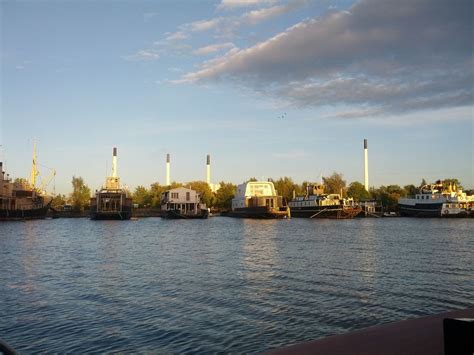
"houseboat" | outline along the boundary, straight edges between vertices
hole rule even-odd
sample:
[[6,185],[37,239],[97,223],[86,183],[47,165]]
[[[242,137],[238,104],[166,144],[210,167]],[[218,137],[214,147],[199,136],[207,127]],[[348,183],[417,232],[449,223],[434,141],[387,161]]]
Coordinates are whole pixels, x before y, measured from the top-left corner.
[[293,198],[289,203],[289,206],[293,217],[316,218],[322,218],[345,219],[353,218],[359,214],[362,210],[360,206],[355,206],[352,198],[343,198],[338,194],[324,194],[324,186],[321,184],[315,184],[313,185],[308,185],[307,188],[306,195]]
[[233,217],[267,219],[272,219],[291,218],[289,206],[284,205],[282,196],[277,195],[277,192],[272,182],[268,181],[249,181],[238,186],[237,189],[236,195],[232,200],[232,209],[228,214],[228,216]]
[[180,188],[170,189],[161,194],[161,203],[162,217],[172,219],[206,219],[209,215],[209,210],[204,203],[202,203],[201,195],[194,190],[183,187],[178,187]]
[[101,189],[97,191],[94,197],[90,201],[90,218],[93,220],[130,220],[132,213],[132,199],[127,189],[121,187],[120,179],[117,175],[117,148],[113,148],[112,176],[106,178],[105,184]]
[[39,174],[37,169],[36,156],[36,145],[34,148],[32,169],[30,181],[23,179],[17,179],[13,182],[8,174],[3,170],[3,162],[0,162],[0,221],[22,220],[33,219],[41,219],[45,218],[47,213],[50,208],[52,201],[52,197],[46,194],[44,190],[45,186],[36,187],[36,179]]
[[405,198],[400,198],[398,203],[399,211],[402,216],[417,217],[474,217],[474,195],[468,195],[452,183],[446,188],[439,179],[435,184],[428,184],[421,187],[420,192],[413,197]]

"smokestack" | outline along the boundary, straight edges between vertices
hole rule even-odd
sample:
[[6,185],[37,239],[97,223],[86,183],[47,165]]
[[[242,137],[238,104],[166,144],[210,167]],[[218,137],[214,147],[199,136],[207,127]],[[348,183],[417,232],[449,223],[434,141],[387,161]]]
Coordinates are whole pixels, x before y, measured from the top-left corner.
[[206,174],[206,180],[209,186],[211,183],[211,173],[210,160],[210,156],[208,153],[207,157]]
[[117,149],[115,146],[113,149],[112,170],[112,177],[116,178],[117,176]]
[[171,185],[170,178],[170,154],[168,153],[166,157],[166,186],[170,186]]
[[369,185],[368,166],[368,150],[367,139],[364,139],[364,170],[365,176],[364,174],[365,181],[364,183],[366,191],[369,191]]

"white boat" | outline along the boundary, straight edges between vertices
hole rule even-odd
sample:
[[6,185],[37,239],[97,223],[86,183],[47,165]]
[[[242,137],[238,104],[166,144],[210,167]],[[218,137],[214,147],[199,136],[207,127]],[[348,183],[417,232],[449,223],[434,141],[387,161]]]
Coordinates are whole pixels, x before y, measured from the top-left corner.
[[460,189],[457,188],[455,184],[447,186],[449,187],[444,189],[442,181],[438,181],[434,184],[428,184],[421,187],[420,192],[413,197],[405,198],[400,198],[398,204],[401,216],[422,217],[474,217],[474,195],[468,195]]
[[268,181],[249,181],[238,186],[237,189],[236,195],[232,200],[232,211],[228,213],[228,216],[235,217],[249,218],[266,219],[271,219],[290,218],[290,211],[288,206],[284,205],[282,197],[278,195],[272,182]]

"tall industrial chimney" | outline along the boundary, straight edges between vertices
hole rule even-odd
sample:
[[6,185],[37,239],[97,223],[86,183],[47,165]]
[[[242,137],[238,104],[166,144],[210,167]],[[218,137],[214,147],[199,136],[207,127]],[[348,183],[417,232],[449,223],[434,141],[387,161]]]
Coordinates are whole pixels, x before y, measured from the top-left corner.
[[210,160],[210,156],[208,153],[207,157],[206,174],[206,180],[208,185],[212,184],[211,183],[211,173]]
[[116,178],[117,176],[117,149],[115,146],[113,149],[112,170],[112,177]]
[[365,174],[364,179],[365,177],[364,183],[366,191],[369,191],[369,185],[368,166],[368,148],[367,139],[364,139],[364,172]]
[[170,186],[171,185],[170,178],[170,154],[168,153],[166,157],[166,186]]

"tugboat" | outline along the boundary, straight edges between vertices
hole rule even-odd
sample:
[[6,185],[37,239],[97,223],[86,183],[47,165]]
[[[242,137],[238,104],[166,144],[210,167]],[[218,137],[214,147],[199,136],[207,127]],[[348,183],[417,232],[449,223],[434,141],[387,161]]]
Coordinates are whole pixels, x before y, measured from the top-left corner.
[[401,216],[416,217],[474,217],[474,195],[468,195],[465,193],[454,184],[451,184],[445,189],[443,181],[439,180],[432,184],[428,184],[421,187],[420,192],[413,197],[409,198],[400,198],[398,204]]
[[324,194],[324,185],[320,184],[318,185],[308,185],[306,195],[304,196],[295,197],[288,203],[293,217],[316,218],[348,219],[353,218],[359,214],[362,210],[360,206],[355,206],[352,198],[343,198],[338,194]]
[[282,196],[277,195],[277,192],[272,182],[268,181],[249,181],[238,186],[237,189],[236,195],[232,200],[232,210],[226,215],[233,217],[263,219],[277,219],[290,218],[291,216],[289,207],[284,205]]
[[170,189],[161,194],[161,210],[164,212],[161,217],[172,219],[206,219],[209,215],[209,210],[204,203],[202,203],[200,194],[192,189],[181,187],[180,188]]
[[106,178],[105,186],[102,187],[90,201],[90,218],[93,220],[130,220],[132,213],[132,199],[126,189],[121,187],[120,183],[120,179],[117,175],[117,148],[113,147],[112,176]]
[[33,219],[44,219],[52,203],[52,197],[47,195],[44,190],[45,184],[40,188],[36,188],[36,178],[39,174],[37,169],[36,144],[34,146],[32,170],[30,178],[30,182],[24,179],[18,179],[13,182],[3,169],[3,162],[0,162],[0,221],[24,220]]

